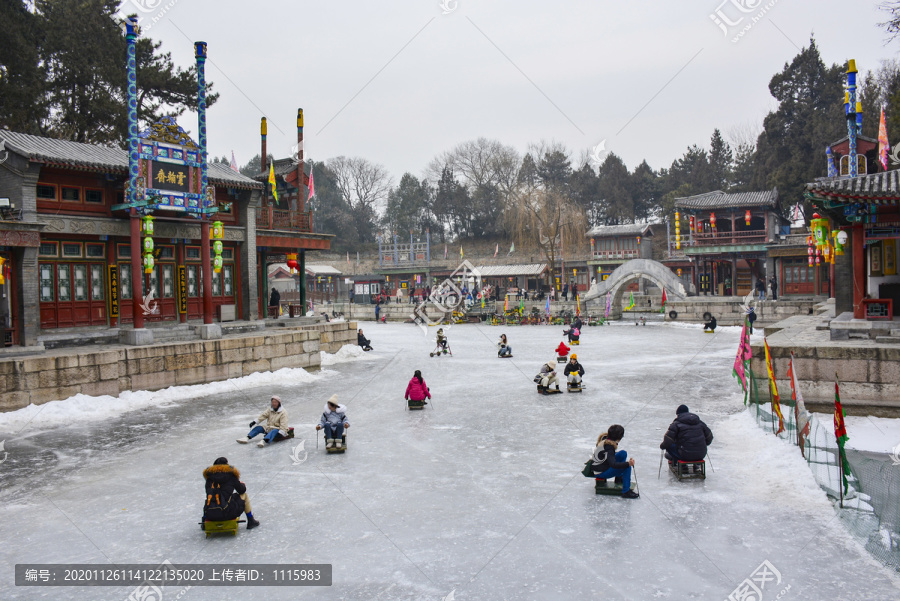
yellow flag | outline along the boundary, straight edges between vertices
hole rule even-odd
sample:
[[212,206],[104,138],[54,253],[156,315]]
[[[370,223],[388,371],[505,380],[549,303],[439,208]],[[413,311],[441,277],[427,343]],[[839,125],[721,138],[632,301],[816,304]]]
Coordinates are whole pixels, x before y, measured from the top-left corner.
[[268,177],[268,182],[271,186],[272,194],[276,203],[277,203],[278,199],[277,194],[277,188],[275,176],[273,163],[270,163],[270,169]]

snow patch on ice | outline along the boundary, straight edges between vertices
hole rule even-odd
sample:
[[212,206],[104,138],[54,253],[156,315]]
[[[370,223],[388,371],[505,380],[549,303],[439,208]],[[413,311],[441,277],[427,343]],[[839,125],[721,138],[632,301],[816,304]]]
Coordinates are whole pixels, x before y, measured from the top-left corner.
[[[846,416],[845,421],[848,433],[848,440],[845,445],[846,448],[865,452],[891,454],[896,453],[900,456],[900,419],[890,418],[855,416]],[[824,424],[832,422],[831,416],[825,415],[818,415]]]
[[320,351],[321,361],[322,366],[332,365],[357,360],[365,355],[365,351],[357,345],[347,344],[340,348],[336,353],[330,354],[324,351]]
[[257,387],[274,385],[291,386],[313,382],[326,374],[312,374],[301,368],[284,368],[273,372],[258,372],[245,376],[217,382],[185,386],[175,386],[156,391],[124,391],[117,397],[108,395],[96,396],[78,394],[64,400],[52,401],[39,405],[31,404],[21,409],[0,414],[0,431],[17,431],[27,426],[38,429],[43,429],[94,421],[100,421],[129,412],[149,407],[160,408],[170,407],[186,400]]

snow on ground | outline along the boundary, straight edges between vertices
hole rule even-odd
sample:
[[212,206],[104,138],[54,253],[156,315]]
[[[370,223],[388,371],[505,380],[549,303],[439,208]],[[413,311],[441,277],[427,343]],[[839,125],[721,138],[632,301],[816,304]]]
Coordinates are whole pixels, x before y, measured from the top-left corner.
[[[892,418],[885,418],[866,416],[846,416],[845,421],[849,437],[845,447],[867,452],[900,455],[900,419]],[[825,424],[832,423],[832,415],[819,415]]]
[[330,354],[324,351],[320,351],[322,366],[329,366],[356,360],[365,357],[366,353],[360,346],[353,344],[348,344],[341,347],[336,353]]
[[[384,600],[407,599],[506,600],[557,599],[724,599],[765,560],[780,570],[782,583],[765,589],[762,601],[770,601],[789,584],[785,599],[839,599],[896,600],[900,593],[895,574],[875,561],[846,530],[796,449],[759,428],[746,412],[731,370],[739,334],[737,327],[703,335],[698,327],[586,327],[576,351],[586,370],[584,393],[538,396],[531,378],[561,339],[562,327],[458,325],[448,330],[453,356],[428,358],[435,341],[410,324],[362,324],[375,349],[362,361],[334,362],[316,376],[301,371],[273,374],[239,388],[222,383],[201,387],[209,393],[162,397],[133,411],[106,411],[82,420],[73,403],[68,422],[49,429],[37,423],[0,422],[0,437],[10,455],[0,469],[0,541],[0,599],[126,600],[131,588],[16,588],[11,585],[14,564],[32,562],[122,563],[317,562],[334,565],[334,585],[329,588],[228,589],[195,586],[179,597],[184,601],[231,598]],[[261,528],[232,537],[204,538],[198,527],[203,497],[202,470],[223,454],[242,471]],[[651,472],[660,466],[659,443],[680,402],[699,414],[715,432],[707,481],[678,482],[664,471],[658,480]],[[593,481],[579,474],[598,434],[614,422],[626,426],[621,448],[635,458],[640,500],[593,495]],[[281,396],[298,439],[264,449],[235,443],[274,393]],[[326,455],[314,427],[326,398],[337,393],[351,421],[346,455]],[[402,395],[415,369],[421,369],[434,397],[425,411],[407,412]],[[498,360],[494,344],[501,332],[509,336],[514,358]]]

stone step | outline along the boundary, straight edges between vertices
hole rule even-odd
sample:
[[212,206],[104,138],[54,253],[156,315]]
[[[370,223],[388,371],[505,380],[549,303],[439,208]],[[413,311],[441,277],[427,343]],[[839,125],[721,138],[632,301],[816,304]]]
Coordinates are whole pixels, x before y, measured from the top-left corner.
[[900,329],[895,328],[891,330],[890,335],[893,336],[900,336]]
[[890,336],[877,336],[875,340],[877,343],[896,344],[900,344],[900,336],[892,335]]

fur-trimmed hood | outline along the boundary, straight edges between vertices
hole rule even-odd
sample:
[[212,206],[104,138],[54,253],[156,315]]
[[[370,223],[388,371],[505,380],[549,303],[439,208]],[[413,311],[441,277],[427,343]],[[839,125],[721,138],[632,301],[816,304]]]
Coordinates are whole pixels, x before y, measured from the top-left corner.
[[[346,406],[342,404],[338,404],[338,408],[333,411],[336,413],[342,414],[342,415],[346,413]],[[332,412],[327,403],[326,402],[323,412],[327,414]]]
[[212,476],[227,476],[225,477],[233,476],[238,479],[240,479],[240,474],[237,468],[230,465],[220,464],[222,465],[213,465],[207,468],[203,472],[204,479],[208,479]]

